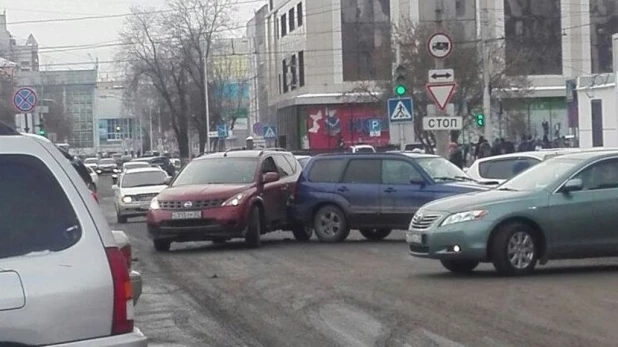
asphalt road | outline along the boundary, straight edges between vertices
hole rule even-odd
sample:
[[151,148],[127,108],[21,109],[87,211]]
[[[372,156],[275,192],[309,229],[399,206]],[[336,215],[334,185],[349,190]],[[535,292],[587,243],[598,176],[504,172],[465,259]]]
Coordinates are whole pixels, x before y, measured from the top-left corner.
[[504,278],[496,276],[491,265],[484,264],[471,276],[455,276],[445,271],[437,261],[410,258],[402,233],[394,233],[383,242],[367,242],[355,231],[344,244],[319,244],[315,239],[306,244],[296,243],[290,234],[280,232],[268,235],[261,249],[245,250],[240,239],[221,246],[208,243],[173,244],[171,253],[155,253],[146,232],[144,219],[138,218],[122,225],[116,225],[110,179],[102,176],[99,189],[101,204],[112,227],[126,232],[132,240],[136,269],[144,275],[144,292],[136,308],[136,323],[151,340],[151,346],[497,346],[617,346],[616,319],[618,312],[618,259],[554,262],[542,268],[533,276],[521,278]]

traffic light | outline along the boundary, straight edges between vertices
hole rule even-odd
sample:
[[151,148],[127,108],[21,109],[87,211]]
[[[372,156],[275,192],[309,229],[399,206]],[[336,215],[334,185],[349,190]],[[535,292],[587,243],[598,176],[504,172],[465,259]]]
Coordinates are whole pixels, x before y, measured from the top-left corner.
[[394,90],[396,95],[400,97],[405,95],[407,93],[406,80],[406,73],[405,68],[401,65],[399,65],[395,70],[395,79],[394,77],[395,86]]
[[116,126],[116,131],[119,132],[121,131],[121,127],[120,126]]
[[485,125],[485,115],[481,112],[477,112],[475,116],[476,120],[476,122],[477,126],[482,127],[486,126]]
[[39,128],[38,135],[46,137],[47,135],[47,133],[45,125],[45,119],[41,116],[40,120],[39,121]]

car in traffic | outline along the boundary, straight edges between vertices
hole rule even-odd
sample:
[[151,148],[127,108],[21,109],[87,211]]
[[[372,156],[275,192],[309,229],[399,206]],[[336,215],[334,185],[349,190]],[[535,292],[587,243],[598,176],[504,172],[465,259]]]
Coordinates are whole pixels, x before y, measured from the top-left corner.
[[350,146],[348,150],[352,153],[375,153],[376,151],[374,147],[370,145],[352,145],[354,146]]
[[99,159],[94,157],[89,157],[91,158],[85,158],[83,162],[84,162],[84,165],[91,168],[96,171],[98,168]]
[[111,158],[104,158],[98,161],[97,173],[102,174],[111,174],[117,171],[118,167],[118,166],[115,159]]
[[314,230],[321,242],[341,242],[347,238],[351,229],[358,229],[365,238],[372,240],[380,240],[386,238],[395,229],[405,230],[417,209],[428,202],[445,197],[475,191],[482,191],[490,189],[477,183],[457,167],[444,158],[433,155],[406,153],[378,153],[373,154],[337,154],[319,155],[313,158],[305,168],[299,178],[296,189],[294,215],[299,222]]
[[148,163],[149,162],[139,161],[131,161],[129,162],[123,163],[120,170],[116,170],[120,172],[119,173],[115,173],[111,176],[114,184],[116,183],[120,173],[124,172],[130,169],[143,168],[149,168],[154,166]]
[[129,169],[120,174],[116,184],[112,186],[114,193],[114,202],[116,213],[118,223],[126,223],[128,218],[145,216],[150,206],[152,199],[168,186],[170,179],[166,172],[157,167],[147,167],[145,168],[139,168]]
[[278,230],[292,230],[297,240],[306,241],[311,237],[312,231],[300,225],[295,225],[289,217],[296,182],[301,170],[300,165],[291,153],[275,150],[243,150],[209,154],[193,159],[173,181],[170,186],[153,199],[147,215],[147,227],[156,251],[168,251],[172,242],[201,241],[212,241],[216,243],[223,243],[234,238],[243,238],[247,246],[254,248],[261,245],[261,235]]
[[305,167],[305,166],[307,163],[311,158],[311,156],[307,155],[295,155],[295,157],[298,161],[301,166],[301,167]]
[[563,259],[614,256],[618,256],[618,238],[614,232],[618,219],[618,150],[586,151],[558,156],[544,161],[519,174],[491,191],[472,193],[438,200],[427,204],[417,211],[410,224],[406,237],[411,255],[440,260],[445,268],[453,272],[471,272],[482,262],[491,262],[498,272],[507,275],[523,275],[533,271],[538,262],[544,264],[553,259]]
[[79,160],[61,151],[48,140],[24,135],[0,136],[0,190],[5,198],[0,201],[0,217],[4,222],[0,238],[0,346],[37,346],[60,345],[69,347],[92,346],[147,346],[147,340],[134,325],[133,308],[135,295],[127,258],[106,221],[102,211],[87,188],[82,175],[83,162],[78,170],[73,164]]
[[159,156],[157,157],[144,157],[135,159],[131,162],[144,162],[161,167],[165,171],[167,172],[169,176],[173,177],[176,173],[176,167],[172,163],[168,157],[164,156]]
[[99,178],[97,173],[95,171],[91,166],[86,166],[86,170],[87,169],[92,181],[92,189],[95,193],[97,191],[97,187],[99,182]]

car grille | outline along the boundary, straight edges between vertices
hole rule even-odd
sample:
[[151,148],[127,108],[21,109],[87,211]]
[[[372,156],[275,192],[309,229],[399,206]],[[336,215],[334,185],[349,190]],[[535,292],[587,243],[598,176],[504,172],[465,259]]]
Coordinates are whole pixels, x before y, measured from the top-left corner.
[[153,193],[149,194],[140,194],[135,196],[136,200],[139,201],[150,201],[159,194]]
[[[223,199],[215,199],[211,200],[186,201],[161,201],[159,202],[161,209],[166,210],[186,210],[207,209],[212,208],[219,207],[226,201]],[[185,207],[186,202],[191,202],[191,206]]]
[[165,228],[195,228],[212,226],[216,224],[214,220],[204,219],[196,219],[194,220],[175,220],[163,221],[160,223],[160,227]]
[[440,218],[440,215],[432,214],[431,215],[415,214],[411,222],[410,227],[411,229],[420,230],[424,230],[428,229],[432,226],[434,222]]
[[429,251],[429,247],[424,245],[422,245],[410,244],[409,247],[410,251],[416,253],[428,253]]

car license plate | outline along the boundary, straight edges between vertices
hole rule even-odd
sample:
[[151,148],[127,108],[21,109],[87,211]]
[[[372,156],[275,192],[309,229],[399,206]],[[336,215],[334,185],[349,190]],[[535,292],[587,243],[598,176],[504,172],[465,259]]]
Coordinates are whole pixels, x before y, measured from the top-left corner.
[[406,239],[408,243],[412,243],[421,244],[422,242],[422,235],[417,233],[409,232],[407,233],[406,234]]
[[183,212],[173,212],[172,215],[172,219],[199,219],[203,216],[201,211],[185,211]]

